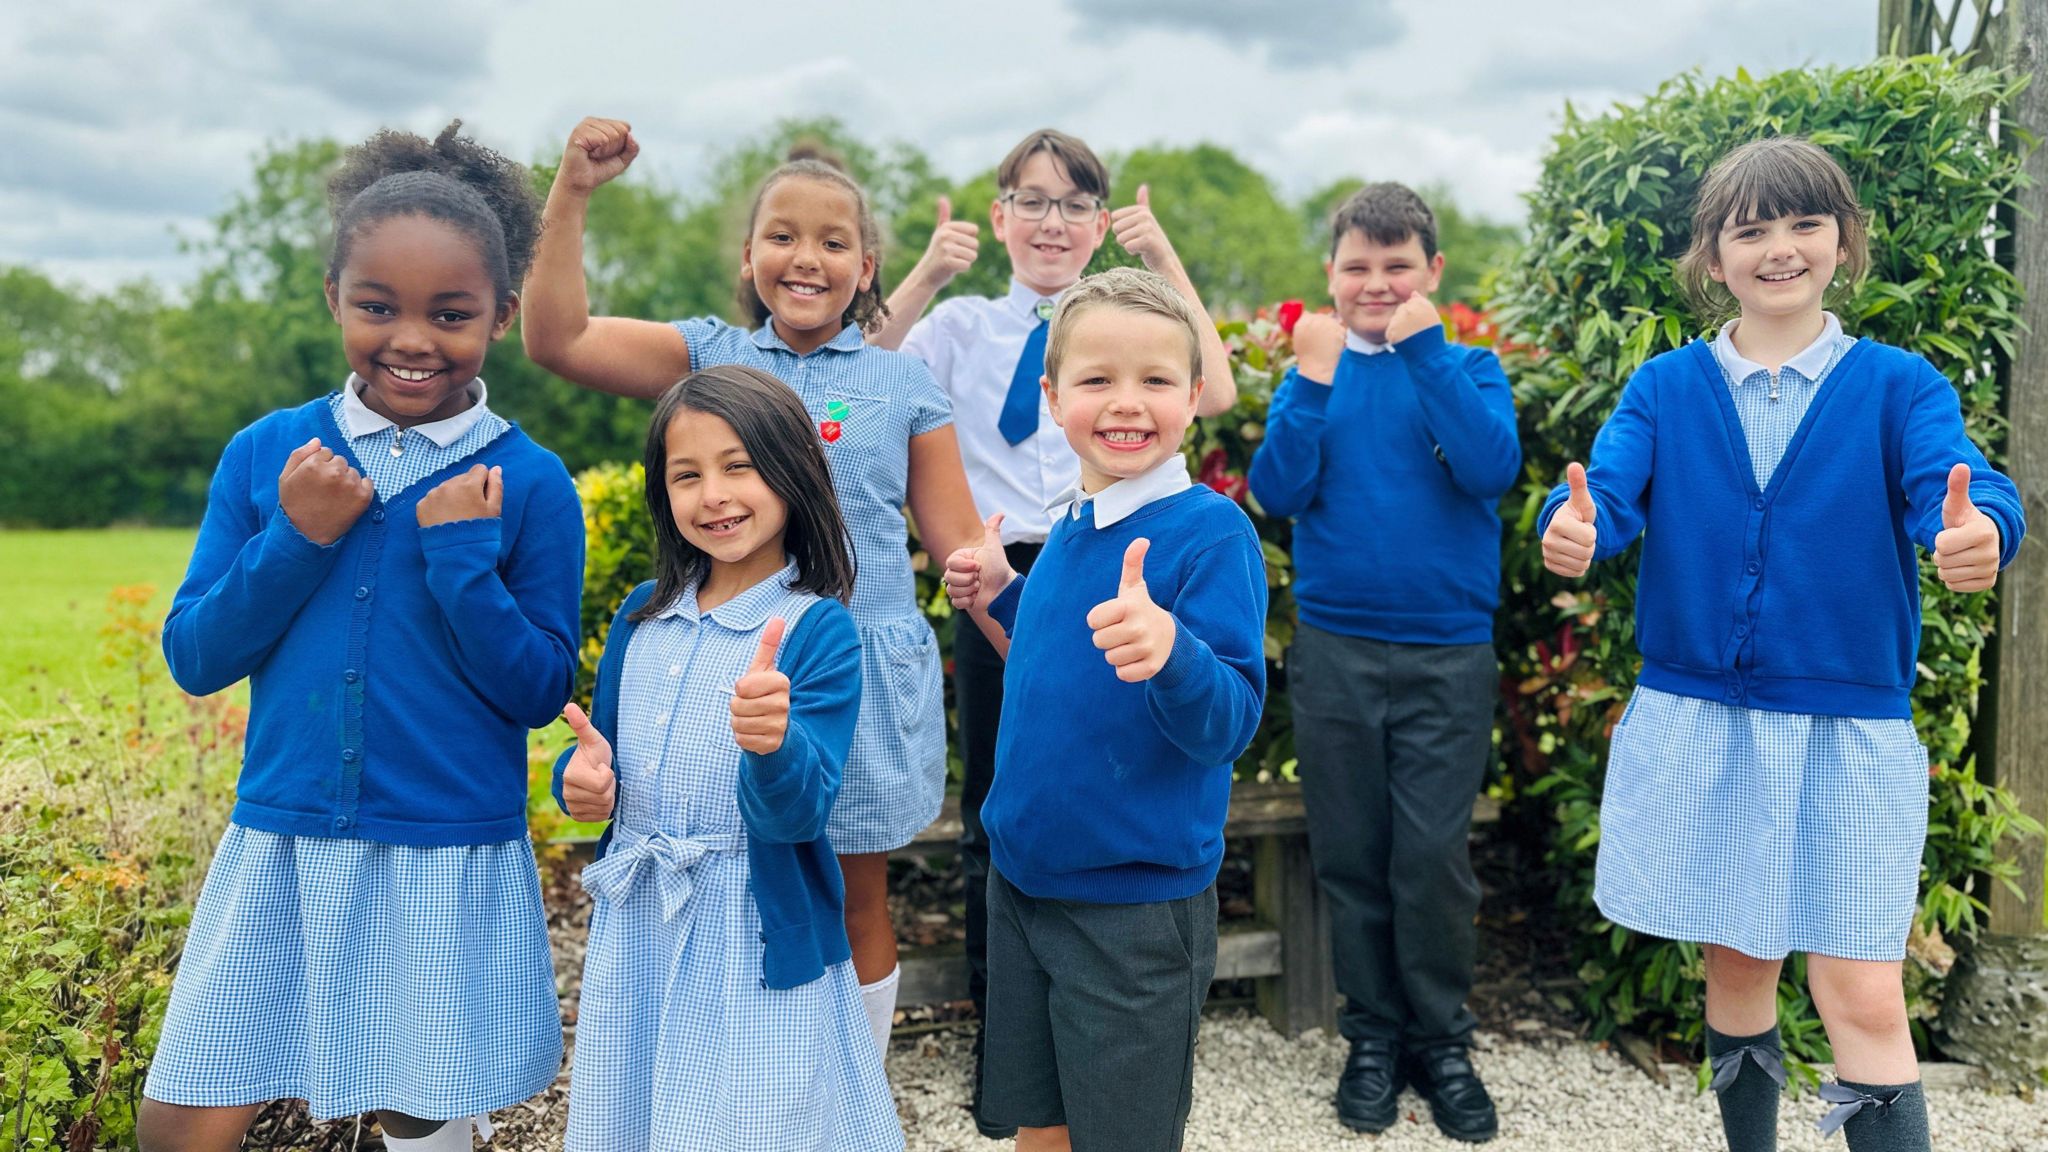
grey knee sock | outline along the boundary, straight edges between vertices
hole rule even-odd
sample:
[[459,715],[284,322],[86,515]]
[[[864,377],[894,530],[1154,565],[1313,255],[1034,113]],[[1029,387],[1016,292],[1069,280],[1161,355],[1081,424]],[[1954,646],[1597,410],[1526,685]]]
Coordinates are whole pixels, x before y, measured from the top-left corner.
[[1778,1106],[1785,1080],[1780,1036],[1776,1027],[1754,1036],[1731,1037],[1707,1027],[1707,1049],[1713,1073],[1712,1086],[1717,1095],[1730,1152],[1776,1152]]
[[1924,1093],[1919,1082],[1896,1085],[1874,1085],[1843,1081],[1821,1086],[1822,1099],[1835,1105],[1820,1125],[1823,1134],[1840,1127],[1852,1152],[1927,1152],[1931,1148]]

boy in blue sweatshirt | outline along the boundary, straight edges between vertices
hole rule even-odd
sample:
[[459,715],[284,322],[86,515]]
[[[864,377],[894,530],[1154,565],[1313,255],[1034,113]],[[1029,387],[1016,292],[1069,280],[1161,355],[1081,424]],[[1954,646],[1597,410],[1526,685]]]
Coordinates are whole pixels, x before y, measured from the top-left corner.
[[1465,1003],[1472,979],[1479,891],[1466,848],[1470,814],[1489,754],[1498,672],[1491,640],[1499,579],[1500,500],[1518,474],[1520,455],[1509,383],[1491,352],[1449,343],[1431,301],[1444,265],[1430,208],[1402,184],[1364,186],[1333,213],[1328,277],[1337,315],[1303,315],[1292,334],[1298,361],[1276,392],[1249,477],[1251,493],[1268,515],[1293,517],[1297,632],[1286,663],[1314,867],[1330,905],[1337,986],[1346,999],[1339,1026],[1352,1048],[1336,1094],[1339,1119],[1354,1130],[1379,1132],[1394,1123],[1399,1089],[1411,1079],[1428,1099],[1438,1127],[1455,1138],[1483,1142],[1498,1131],[1494,1107],[1467,1058],[1474,1020]]
[[1200,335],[1208,317],[1156,273],[1119,268],[1082,281],[1064,293],[1050,323],[1042,385],[1051,414],[1080,459],[1080,485],[1056,498],[1054,524],[1028,579],[1012,572],[1001,545],[1000,514],[988,518],[983,546],[954,552],[945,573],[954,606],[993,617],[1011,637],[994,781],[983,811],[994,863],[989,878],[989,984],[982,1108],[990,1124],[1018,1126],[1018,1149],[1179,1148],[1191,1097],[1194,1037],[1215,965],[1216,892],[1232,767],[1255,733],[1263,705],[1266,578],[1253,526],[1232,501],[1190,481],[1180,445],[1202,394]]

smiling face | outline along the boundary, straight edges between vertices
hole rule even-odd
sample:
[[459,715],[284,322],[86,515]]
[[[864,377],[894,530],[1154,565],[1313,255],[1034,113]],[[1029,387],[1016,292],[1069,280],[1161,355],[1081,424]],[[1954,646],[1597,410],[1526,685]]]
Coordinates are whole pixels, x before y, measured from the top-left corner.
[[1140,475],[1177,451],[1193,418],[1203,382],[1194,376],[1187,326],[1165,316],[1100,304],[1073,319],[1058,368],[1058,380],[1042,380],[1053,418],[1080,459],[1083,490],[1093,494],[1114,481]]
[[1331,295],[1340,320],[1352,332],[1377,343],[1383,341],[1396,308],[1414,292],[1433,293],[1439,285],[1444,261],[1441,251],[1432,258],[1425,255],[1421,240],[1412,233],[1398,244],[1380,244],[1361,229],[1352,228],[1339,238],[1332,257],[1325,265]]
[[516,296],[498,302],[491,278],[472,238],[448,223],[421,215],[400,215],[382,220],[354,237],[345,266],[327,282],[328,304],[342,330],[345,357],[351,370],[364,381],[361,397],[366,406],[403,428],[444,419],[469,407],[468,386],[481,369],[489,344],[504,335],[518,309]]
[[1076,186],[1051,153],[1040,151],[1030,156],[1019,169],[1017,186],[1003,191],[1050,201],[1045,218],[1036,221],[1020,219],[999,199],[990,207],[993,235],[1006,246],[1015,278],[1041,296],[1054,296],[1076,282],[1103,241],[1108,227],[1108,210],[1100,206],[1086,223],[1069,223],[1061,213],[1057,201],[1091,198]]
[[776,332],[798,354],[808,353],[836,336],[844,326],[843,318],[855,295],[873,281],[876,255],[862,246],[858,202],[852,192],[820,179],[792,176],[777,180],[761,197],[751,233],[743,252],[742,275],[750,279],[772,317]]
[[712,571],[706,579],[745,588],[778,571],[785,563],[784,540],[788,509],[762,476],[731,424],[719,416],[686,408],[677,409],[666,430],[666,491],[673,520],[687,543],[709,557]]
[[1718,232],[1715,257],[1708,266],[1712,279],[1725,285],[1739,304],[1744,317],[1766,317],[1791,320],[1817,318],[1837,266],[1846,258],[1837,221],[1828,214],[1787,215],[1771,220],[1743,220],[1731,215]]

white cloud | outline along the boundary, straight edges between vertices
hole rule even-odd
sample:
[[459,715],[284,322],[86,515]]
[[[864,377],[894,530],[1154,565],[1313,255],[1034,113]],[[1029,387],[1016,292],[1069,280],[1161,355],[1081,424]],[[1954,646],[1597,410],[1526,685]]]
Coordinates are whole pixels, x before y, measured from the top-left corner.
[[599,113],[632,119],[644,140],[643,177],[691,190],[710,158],[789,116],[835,115],[870,142],[910,141],[956,178],[989,169],[1023,133],[1048,124],[1081,134],[1103,152],[1208,141],[1233,149],[1294,197],[1342,174],[1448,184],[1462,205],[1514,219],[1567,97],[1594,111],[1694,66],[1714,74],[1866,59],[1875,43],[1875,8],[1865,0],[1676,0],[1647,11],[1631,0],[1584,0],[1569,7],[1514,0],[1468,0],[1454,9],[1421,0],[1268,0],[1226,5],[1143,0],[1046,0],[1023,7],[880,0],[853,9],[819,0],[728,6],[592,0],[356,0],[341,6],[263,0],[72,0],[23,8],[0,27],[0,202],[12,210],[0,227],[0,262],[24,262],[103,285],[142,269],[180,283],[193,267],[167,238],[220,211],[248,184],[251,159],[270,141],[322,136],[352,141],[385,124],[429,133],[456,114],[482,139],[522,159],[555,155],[578,117]]

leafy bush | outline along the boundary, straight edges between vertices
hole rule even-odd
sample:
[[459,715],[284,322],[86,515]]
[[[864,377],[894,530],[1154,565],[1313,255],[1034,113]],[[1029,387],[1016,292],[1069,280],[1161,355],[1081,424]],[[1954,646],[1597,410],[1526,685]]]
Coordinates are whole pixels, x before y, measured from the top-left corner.
[[[1542,352],[1511,353],[1527,480],[1507,509],[1501,646],[1508,684],[1508,785],[1547,806],[1562,902],[1579,921],[1585,1000],[1601,1036],[1622,1025],[1690,1043],[1702,1033],[1702,970],[1697,947],[1640,937],[1600,920],[1590,895],[1607,742],[1636,676],[1633,555],[1601,565],[1583,582],[1562,582],[1544,572],[1533,520],[1568,461],[1582,459],[1630,373],[1645,360],[1702,332],[1674,280],[1674,261],[1688,245],[1693,194],[1708,166],[1731,146],[1765,135],[1803,133],[1842,162],[1870,213],[1871,276],[1839,312],[1846,329],[1927,356],[1957,386],[1972,436],[1993,450],[1999,435],[1999,358],[2010,355],[2020,294],[2014,277],[1993,258],[1994,212],[2011,204],[2021,176],[2019,157],[1994,143],[1988,119],[2016,87],[2010,77],[1928,57],[1706,82],[1690,75],[1668,82],[1641,103],[1590,120],[1568,110],[1531,199],[1529,243],[1495,299],[1502,328]],[[1999,838],[2039,828],[2017,811],[2010,796],[1976,781],[1970,751],[1984,642],[1993,626],[1992,594],[1956,595],[1943,588],[1923,566],[1924,633],[1913,711],[1934,762],[1929,832],[1911,963],[1915,1018],[1932,1015],[1947,951],[1940,938],[1972,936],[1985,908],[1976,876],[2012,877],[1991,855]],[[1779,990],[1789,1052],[1812,1061],[1828,1057],[1802,987],[1790,978]]]
[[135,1114],[169,994],[172,970],[215,841],[225,824],[246,715],[222,696],[199,701],[165,689],[153,622],[143,619],[149,588],[116,589],[105,639],[110,656],[135,673],[135,697],[58,701],[52,715],[12,722],[0,732],[0,940],[0,1082],[0,1143],[9,1148],[132,1146]]

